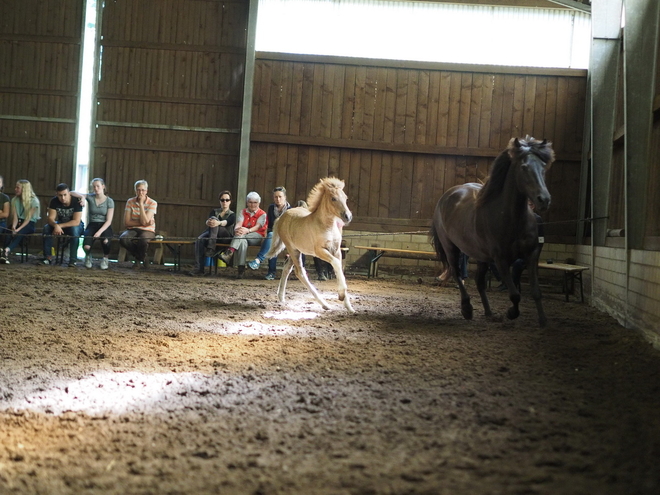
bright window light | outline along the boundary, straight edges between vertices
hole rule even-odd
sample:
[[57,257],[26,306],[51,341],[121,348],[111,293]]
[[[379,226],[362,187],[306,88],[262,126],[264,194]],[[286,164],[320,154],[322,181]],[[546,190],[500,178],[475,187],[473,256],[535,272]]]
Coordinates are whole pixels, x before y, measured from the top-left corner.
[[590,15],[566,9],[548,9],[449,4],[425,2],[399,2],[379,0],[259,0],[256,47],[257,51],[419,61],[515,66],[569,68],[588,68],[591,37]]

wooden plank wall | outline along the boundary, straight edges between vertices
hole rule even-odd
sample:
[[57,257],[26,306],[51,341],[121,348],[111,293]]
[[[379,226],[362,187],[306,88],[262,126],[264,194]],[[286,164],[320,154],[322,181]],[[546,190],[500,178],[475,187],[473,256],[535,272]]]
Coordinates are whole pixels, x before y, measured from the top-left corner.
[[[530,135],[551,140],[558,158],[547,178],[554,202],[546,219],[551,222],[571,220],[578,217],[577,206],[585,102],[586,70],[539,70],[417,63],[258,53],[254,87],[252,139],[248,187],[270,199],[269,190],[278,185],[285,185],[290,202],[303,198],[320,177],[335,175],[345,180],[355,219],[351,228],[366,230],[401,230],[428,225],[438,198],[449,187],[469,181],[484,181],[494,157],[505,148],[511,137]],[[574,236],[576,224],[562,223],[549,226],[550,235]]]
[[54,195],[55,186],[61,182],[72,183],[75,142],[80,64],[83,2],[76,0],[9,0],[0,2],[0,174],[5,178],[5,191],[12,196],[15,182],[21,178],[31,181],[36,193],[45,201]]
[[[101,20],[101,60],[92,176],[104,177],[114,199],[118,200],[117,211],[123,212],[125,200],[133,195],[133,183],[140,178],[149,182],[149,194],[158,202],[157,229],[177,237],[198,236],[210,207],[217,204],[217,195],[222,189],[236,190],[237,179],[248,4],[241,0],[116,0],[105,4]],[[117,232],[122,229],[122,215],[117,215],[113,226]]]

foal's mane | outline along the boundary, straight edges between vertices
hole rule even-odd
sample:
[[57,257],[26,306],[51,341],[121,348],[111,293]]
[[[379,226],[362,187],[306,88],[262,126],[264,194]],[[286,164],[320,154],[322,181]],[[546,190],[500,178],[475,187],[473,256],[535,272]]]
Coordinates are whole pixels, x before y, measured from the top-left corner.
[[309,211],[313,212],[318,208],[325,193],[331,189],[344,189],[344,181],[334,177],[328,177],[322,179],[313,187],[308,196],[307,201]]
[[531,153],[537,156],[545,163],[548,169],[554,159],[554,153],[549,142],[545,141],[540,141],[527,135],[524,139],[518,139],[519,146],[516,145],[516,138],[511,139],[507,147],[495,160],[492,167],[491,172],[483,187],[479,192],[477,198],[477,204],[480,206],[487,203],[502,191],[513,158],[520,159],[527,153]]

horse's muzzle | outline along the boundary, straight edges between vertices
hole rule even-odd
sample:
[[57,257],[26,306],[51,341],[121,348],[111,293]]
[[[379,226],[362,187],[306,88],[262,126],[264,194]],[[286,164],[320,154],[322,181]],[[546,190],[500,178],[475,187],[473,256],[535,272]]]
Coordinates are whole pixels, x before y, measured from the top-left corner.
[[534,202],[536,211],[539,213],[543,213],[548,210],[551,202],[551,195],[539,195]]
[[347,224],[351,222],[353,217],[351,212],[349,211],[345,211],[343,216],[346,224]]

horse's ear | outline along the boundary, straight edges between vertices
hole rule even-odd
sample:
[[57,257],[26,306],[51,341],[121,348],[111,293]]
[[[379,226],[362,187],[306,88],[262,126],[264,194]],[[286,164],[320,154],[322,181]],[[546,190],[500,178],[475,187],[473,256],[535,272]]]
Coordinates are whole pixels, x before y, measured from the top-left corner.
[[540,146],[546,146],[548,142],[547,139],[544,139],[541,144]]
[[514,141],[514,145],[518,148],[522,147],[521,146],[521,144],[518,138],[515,138]]

